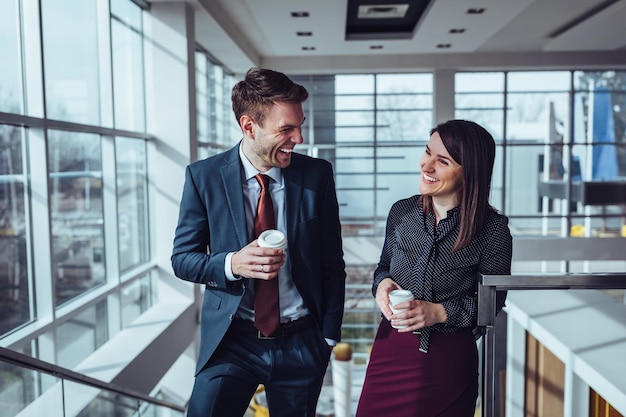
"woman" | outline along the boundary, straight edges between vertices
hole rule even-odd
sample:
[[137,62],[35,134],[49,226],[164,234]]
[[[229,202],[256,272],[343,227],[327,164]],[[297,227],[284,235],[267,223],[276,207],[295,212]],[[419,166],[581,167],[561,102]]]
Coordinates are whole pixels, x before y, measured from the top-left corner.
[[[468,417],[473,416],[478,392],[478,354],[473,330],[477,322],[477,281],[480,274],[510,274],[512,241],[507,218],[490,206],[488,201],[495,154],[495,143],[492,136],[481,126],[471,121],[450,120],[433,129],[424,154],[420,160],[421,176],[418,195],[395,202],[388,216],[385,241],[378,266],[374,273],[373,292],[378,306],[386,319],[381,321],[373,346],[363,388],[356,413],[357,417]],[[389,305],[389,292],[400,288],[412,291],[414,299],[394,306],[407,311],[393,314]],[[497,311],[503,307],[506,294],[501,294],[497,301]]]

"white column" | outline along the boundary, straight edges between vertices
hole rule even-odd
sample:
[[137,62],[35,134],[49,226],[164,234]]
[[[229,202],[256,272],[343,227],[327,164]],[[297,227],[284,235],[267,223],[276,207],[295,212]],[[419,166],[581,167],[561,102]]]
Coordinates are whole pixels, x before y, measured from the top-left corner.
[[335,417],[349,417],[352,415],[351,411],[352,397],[351,399],[352,383],[352,372],[353,364],[352,349],[350,345],[346,343],[338,343],[334,350],[334,354],[331,361],[332,377],[334,392],[334,403]]
[[455,118],[455,70],[449,70],[435,69],[433,73],[434,78],[433,82],[434,86],[433,97],[433,125]]

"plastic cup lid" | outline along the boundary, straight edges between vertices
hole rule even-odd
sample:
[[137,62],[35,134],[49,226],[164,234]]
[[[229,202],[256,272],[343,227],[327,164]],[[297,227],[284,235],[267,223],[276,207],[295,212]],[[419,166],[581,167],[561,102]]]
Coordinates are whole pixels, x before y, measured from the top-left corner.
[[287,242],[286,237],[284,233],[278,230],[270,229],[272,230],[267,230],[261,233],[258,239],[259,246],[268,247],[278,248],[285,247]]

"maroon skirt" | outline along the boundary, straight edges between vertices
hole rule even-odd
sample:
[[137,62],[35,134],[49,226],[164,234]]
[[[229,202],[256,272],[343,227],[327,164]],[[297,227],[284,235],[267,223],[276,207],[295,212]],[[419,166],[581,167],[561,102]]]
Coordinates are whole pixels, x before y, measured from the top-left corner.
[[356,417],[470,417],[474,416],[478,391],[478,354],[475,340],[471,330],[465,330],[447,333],[432,332],[428,353],[419,352],[419,336],[411,333],[400,333],[384,318],[380,325],[373,345],[362,391],[356,413]]

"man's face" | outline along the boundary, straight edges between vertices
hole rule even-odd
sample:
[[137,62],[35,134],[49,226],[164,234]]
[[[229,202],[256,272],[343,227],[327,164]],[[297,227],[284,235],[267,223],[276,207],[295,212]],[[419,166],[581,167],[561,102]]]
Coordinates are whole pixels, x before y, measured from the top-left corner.
[[305,119],[301,104],[281,102],[275,102],[267,114],[262,126],[249,119],[248,129],[244,126],[248,147],[244,141],[244,152],[252,164],[261,172],[265,172],[273,167],[284,168],[288,167],[291,161],[291,153],[294,149],[295,145],[303,142],[302,131],[302,125]]

